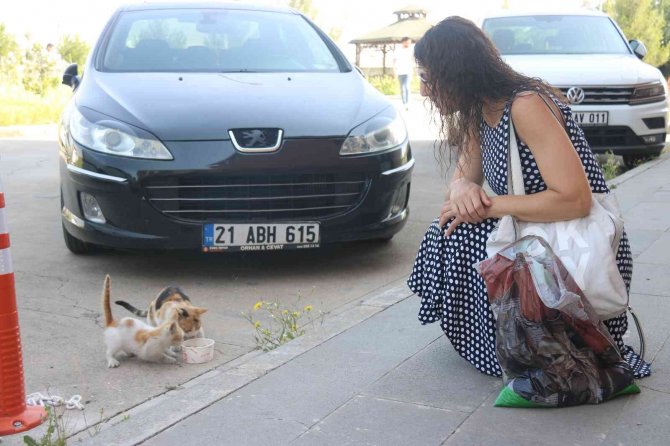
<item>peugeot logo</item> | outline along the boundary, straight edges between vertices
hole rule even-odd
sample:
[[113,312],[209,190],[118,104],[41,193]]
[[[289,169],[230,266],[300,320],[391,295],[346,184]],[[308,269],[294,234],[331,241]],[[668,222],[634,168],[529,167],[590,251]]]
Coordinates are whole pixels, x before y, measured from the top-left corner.
[[238,151],[250,153],[257,152],[272,152],[278,150],[282,142],[283,130],[276,128],[258,128],[254,129],[233,129],[228,131],[232,144]]
[[583,102],[585,98],[585,93],[583,89],[579,87],[571,87],[567,92],[566,96],[568,100],[569,100],[571,104],[579,104]]
[[256,129],[254,130],[245,131],[241,134],[244,140],[244,147],[262,147],[266,145],[266,136],[263,130]]

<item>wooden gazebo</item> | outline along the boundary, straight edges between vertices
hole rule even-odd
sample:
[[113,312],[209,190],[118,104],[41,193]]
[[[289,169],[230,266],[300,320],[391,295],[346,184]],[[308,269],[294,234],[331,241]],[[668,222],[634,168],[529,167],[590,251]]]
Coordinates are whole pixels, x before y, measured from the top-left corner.
[[400,43],[403,37],[408,37],[415,41],[421,38],[424,34],[433,25],[425,18],[429,11],[411,4],[393,13],[397,15],[397,22],[350,41],[351,43],[356,45],[356,65],[360,66],[360,58],[361,52],[365,49],[375,49],[382,52],[383,69],[383,73],[386,74],[386,56],[388,51],[397,44]]

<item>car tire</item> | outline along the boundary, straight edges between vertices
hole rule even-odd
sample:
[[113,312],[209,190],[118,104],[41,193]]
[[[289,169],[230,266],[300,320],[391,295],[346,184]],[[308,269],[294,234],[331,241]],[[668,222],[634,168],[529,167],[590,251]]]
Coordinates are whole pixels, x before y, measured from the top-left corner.
[[83,241],[71,235],[63,224],[63,235],[65,244],[68,249],[74,254],[78,255],[87,254],[95,251],[95,245],[90,244]]

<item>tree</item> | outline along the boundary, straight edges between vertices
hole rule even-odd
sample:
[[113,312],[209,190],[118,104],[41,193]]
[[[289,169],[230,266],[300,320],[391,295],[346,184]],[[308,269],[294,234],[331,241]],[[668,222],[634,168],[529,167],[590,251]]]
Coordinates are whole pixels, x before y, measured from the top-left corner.
[[648,51],[645,62],[655,66],[661,66],[670,60],[670,46],[667,42],[664,32],[667,28],[664,13],[661,9],[667,1],[661,0],[608,0],[605,4],[605,11],[617,21],[627,38],[640,40],[644,43]]
[[34,43],[32,47],[26,51],[23,66],[23,85],[26,90],[37,94],[43,96],[51,89],[58,85],[58,78],[54,76],[55,61],[48,57],[46,49],[40,43]]
[[17,81],[18,75],[17,66],[18,68],[18,53],[19,49],[14,36],[6,31],[6,26],[0,22],[0,79],[9,83],[13,83]]
[[63,60],[69,63],[77,63],[81,69],[83,66],[90,51],[90,47],[88,43],[75,34],[76,35],[64,35],[61,39],[58,45],[58,52]]
[[317,17],[317,10],[312,4],[312,0],[288,0],[288,6],[301,12],[306,16],[313,20]]

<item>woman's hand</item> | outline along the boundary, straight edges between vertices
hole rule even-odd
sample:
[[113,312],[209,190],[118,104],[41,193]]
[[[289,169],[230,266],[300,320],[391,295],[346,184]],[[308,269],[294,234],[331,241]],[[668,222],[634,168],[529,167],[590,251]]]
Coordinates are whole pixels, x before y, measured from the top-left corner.
[[460,178],[451,183],[447,198],[441,210],[439,222],[441,227],[445,225],[449,220],[454,219],[445,234],[450,235],[458,224],[465,222],[470,223],[478,223],[484,220],[488,215],[487,208],[491,206],[492,202],[481,186],[464,178]]
[[473,223],[478,223],[482,221],[486,218],[487,214],[486,208],[492,205],[491,200],[480,185],[463,178],[461,178],[451,183],[448,199],[452,204],[458,215],[464,222]]

